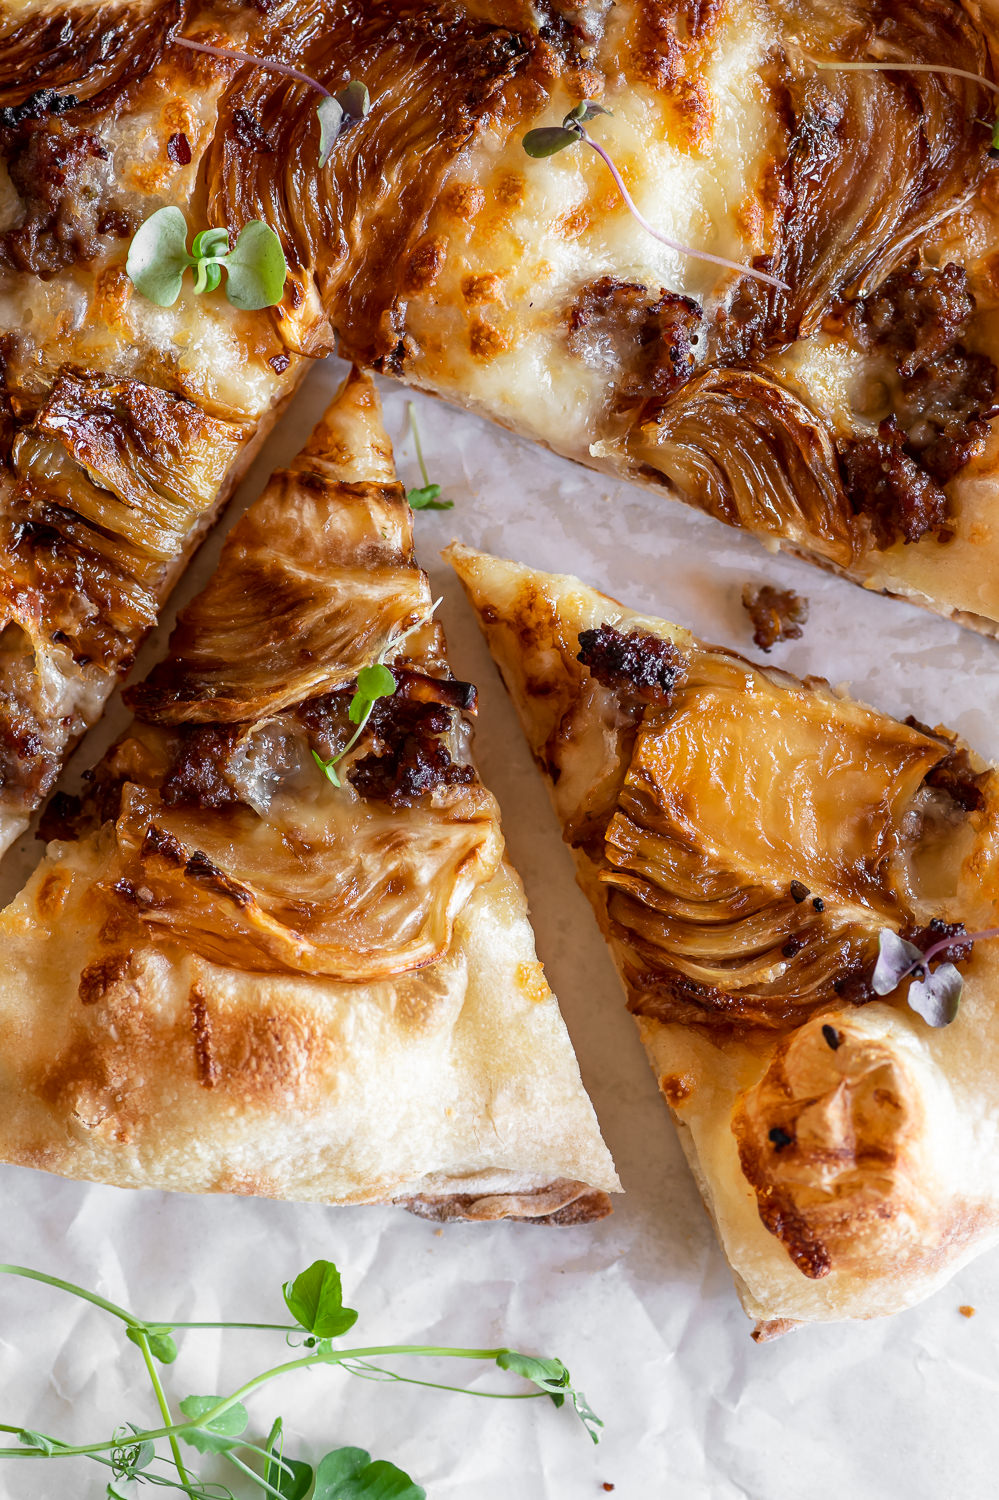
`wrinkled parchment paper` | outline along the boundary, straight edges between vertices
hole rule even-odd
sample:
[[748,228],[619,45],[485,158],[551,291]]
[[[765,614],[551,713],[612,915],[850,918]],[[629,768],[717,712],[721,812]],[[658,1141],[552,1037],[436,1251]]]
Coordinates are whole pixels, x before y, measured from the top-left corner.
[[[656,495],[590,474],[428,398],[416,401],[430,471],[456,508],[416,516],[418,548],[442,605],[455,672],[481,684],[477,760],[502,806],[508,844],[528,890],[539,948],[577,1050],[580,1066],[627,1191],[610,1219],[589,1229],[556,1230],[516,1225],[435,1227],[401,1212],[119,1191],[4,1167],[0,1256],[77,1280],[153,1319],[284,1321],[279,1285],[319,1256],[337,1261],[349,1303],[359,1309],[358,1341],[501,1345],[562,1357],[607,1425],[597,1449],[574,1418],[545,1401],[490,1402],[398,1385],[379,1386],[330,1370],[293,1375],[253,1398],[250,1428],[260,1435],[283,1413],[289,1453],[315,1458],[334,1445],[355,1444],[401,1465],[437,1500],[586,1500],[612,1493],[623,1500],[981,1500],[999,1494],[999,1256],[979,1260],[927,1304],[887,1322],[820,1327],[755,1347],[614,977],[507,700],[455,581],[437,553],[453,537],[544,568],[574,572],[626,601],[753,654],[740,591],[747,580],[794,586],[812,602],[804,639],[776,647],[770,660],[799,674],[818,673],[892,713],[953,725],[984,754],[999,757],[999,646],[901,603],[879,598],[794,561],[770,557],[759,545]],[[153,1425],[157,1417],[139,1355],[105,1315],[46,1288],[0,1277],[0,1421],[40,1428],[68,1440],[98,1440],[122,1420]],[[172,1396],[225,1391],[287,1355],[277,1335],[189,1333],[165,1379]],[[302,442],[336,387],[342,368],[332,361],[316,368],[174,598],[180,605],[205,581],[228,525]],[[52,1500],[103,1495],[102,1471],[85,1461],[0,1460],[0,1497]],[[384,386],[386,416],[405,483],[421,483],[406,425],[406,392]],[[419,1375],[494,1389],[520,1388],[496,1370],[467,1366]],[[119,706],[76,756],[74,771],[92,763],[125,720]],[[4,875],[4,900],[23,881],[41,846],[27,839]],[[163,648],[164,632],[139,659],[139,676]]]

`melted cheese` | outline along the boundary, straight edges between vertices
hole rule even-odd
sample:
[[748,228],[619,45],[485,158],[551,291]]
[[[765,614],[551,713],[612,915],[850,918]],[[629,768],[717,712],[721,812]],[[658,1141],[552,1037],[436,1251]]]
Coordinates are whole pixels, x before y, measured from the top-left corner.
[[[520,121],[504,140],[484,133],[457,167],[452,187],[431,222],[430,235],[447,249],[442,271],[427,292],[409,302],[407,323],[422,351],[411,368],[414,380],[494,413],[561,452],[585,453],[599,433],[610,376],[605,362],[585,363],[569,355],[564,336],[567,314],[580,289],[602,275],[643,284],[654,300],[664,288],[708,303],[734,275],[659,244],[625,209],[608,169],[596,153],[582,143],[544,160],[528,159],[521,143],[527,127],[557,125],[576,101],[560,89],[537,120]],[[743,264],[766,248],[760,239],[762,216],[744,211],[766,164],[774,116],[758,72],[776,34],[774,18],[763,4],[732,2],[707,44],[702,75],[709,123],[684,131],[668,96],[628,80],[612,81],[601,101],[614,115],[598,117],[588,129],[612,154],[640,210],[668,237]]]

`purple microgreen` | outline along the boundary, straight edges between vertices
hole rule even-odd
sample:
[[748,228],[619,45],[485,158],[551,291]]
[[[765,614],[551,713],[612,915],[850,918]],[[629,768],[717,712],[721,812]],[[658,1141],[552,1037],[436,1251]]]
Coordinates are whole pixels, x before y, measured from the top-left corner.
[[332,97],[331,91],[315,78],[292,65],[272,58],[263,58],[232,47],[217,47],[180,37],[173,37],[174,44],[195,51],[226,61],[235,61],[259,67],[292,78],[309,86],[326,96]]
[[565,116],[560,127],[540,127],[528,132],[521,141],[526,153],[535,158],[551,156],[580,140],[591,147],[600,157],[609,170],[626,208],[645,231],[662,244],[680,254],[707,262],[752,278],[786,292],[790,291],[790,285],[776,277],[748,266],[681,243],[663,234],[638,209],[615,162],[607,150],[586,131],[582,122],[597,114],[611,114],[604,108],[589,101],[576,107]]
[[963,988],[963,976],[952,962],[944,962],[931,972],[930,967],[932,960],[950,948],[999,937],[999,927],[971,933],[951,931],[923,951],[890,929],[882,929],[879,935],[879,954],[872,978],[872,988],[877,995],[889,995],[907,978],[912,976],[906,1003],[934,1028],[950,1024],[956,1017]]
[[953,934],[944,937],[933,944],[921,955],[921,962],[928,962],[947,949],[958,944],[970,944],[999,937],[999,926],[975,932]]
[[353,123],[366,117],[370,110],[370,95],[366,84],[360,80],[351,80],[335,95],[342,108],[346,122]]
[[963,988],[963,979],[956,967],[950,963],[942,963],[932,974],[925,970],[925,978],[914,978],[910,984],[907,999],[908,1005],[932,1027],[939,1028],[949,1024],[956,1018]]
[[344,110],[338,99],[328,95],[319,102],[316,112],[320,127],[319,168],[325,168],[344,123]]
[[565,127],[539,127],[526,133],[522,142],[525,151],[531,158],[540,159],[553,155],[566,148],[576,145],[582,138],[579,131]]
[[351,80],[335,94],[317,79],[290,64],[271,58],[263,58],[235,48],[221,48],[177,37],[173,39],[177,45],[227,61],[236,61],[289,77],[312,88],[322,96],[316,110],[320,133],[318,166],[322,169],[327,165],[336,141],[346,128],[367,115],[370,108],[370,96],[366,85],[360,80]]
[[455,502],[440,500],[441,486],[430,481],[423,453],[414,404],[408,402],[408,414],[418,462],[424,483],[422,487],[409,489],[405,495],[411,510],[447,510],[453,508]]
[[877,995],[882,996],[892,993],[914,968],[925,963],[925,954],[915,945],[903,939],[894,931],[886,928],[881,930],[879,937],[879,953],[872,980],[872,988]]

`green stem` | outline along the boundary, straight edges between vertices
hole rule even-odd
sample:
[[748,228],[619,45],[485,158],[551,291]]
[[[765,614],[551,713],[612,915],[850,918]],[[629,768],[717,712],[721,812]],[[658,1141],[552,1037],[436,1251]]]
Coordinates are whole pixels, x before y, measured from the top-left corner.
[[416,454],[423,482],[425,488],[431,483],[425,462],[419,433],[416,420],[416,412],[414,402],[408,402],[408,413],[413,436]]
[[281,1492],[239,1459],[228,1449],[223,1456],[232,1464],[251,1479],[257,1485],[267,1493],[278,1498],[276,1500],[282,1500]]
[[182,1330],[214,1330],[218,1329],[274,1331],[285,1333],[300,1333],[305,1332],[300,1325],[279,1325],[233,1322],[175,1322],[168,1319],[161,1320],[149,1319],[144,1321],[147,1327],[165,1328],[171,1332]]
[[[154,1391],[159,1409],[166,1423],[173,1425],[173,1418],[151,1352],[146,1332],[142,1329],[137,1336],[139,1345]],[[172,1456],[183,1483],[192,1484],[191,1478],[185,1468],[176,1436],[170,1433],[169,1442]]]
[[143,1326],[142,1321],[125,1309],[110,1301],[77,1285],[53,1276],[20,1266],[8,1264],[0,1264],[0,1274],[9,1274],[22,1277],[55,1287],[95,1305],[117,1317],[130,1326],[138,1328]]
[[[447,1357],[494,1361],[506,1349],[471,1349],[440,1346],[379,1346],[311,1355],[270,1368],[244,1384],[231,1394],[200,1414],[199,1419],[163,1427],[157,1430],[143,1430],[135,1436],[137,1441],[154,1441],[173,1435],[181,1436],[190,1431],[207,1427],[221,1415],[265,1384],[284,1374],[321,1365],[342,1365],[346,1360],[401,1355],[424,1357]],[[90,1455],[104,1452],[121,1445],[117,1439],[97,1443],[71,1446],[60,1443],[57,1452],[48,1455],[26,1448],[0,1448],[0,1457],[19,1457],[23,1458]]]

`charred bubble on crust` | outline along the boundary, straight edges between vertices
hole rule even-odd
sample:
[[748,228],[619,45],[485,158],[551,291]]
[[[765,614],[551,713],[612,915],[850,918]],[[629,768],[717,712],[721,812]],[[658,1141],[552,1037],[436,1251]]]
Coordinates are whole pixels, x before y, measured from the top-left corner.
[[597,681],[623,697],[650,704],[667,704],[673,690],[686,675],[687,660],[672,642],[644,631],[623,632],[605,622],[599,627],[581,631],[578,638],[580,648],[577,659]]
[[86,1005],[95,1004],[104,998],[106,994],[128,974],[131,962],[131,955],[126,952],[110,954],[90,964],[81,972],[78,987],[79,1000]]
[[208,725],[204,726],[184,726],[179,733],[179,740],[173,759],[160,788],[161,799],[166,806],[182,806],[216,810],[236,806],[241,800],[226,775],[227,765],[238,743],[243,727],[238,725]]
[[760,649],[769,652],[775,644],[785,640],[801,638],[809,612],[809,601],[792,589],[782,590],[767,584],[755,586],[746,583],[742,592],[742,602],[753,626],[753,640]]
[[355,762],[348,773],[350,783],[362,798],[387,802],[394,807],[407,807],[437,787],[469,784],[477,780],[474,770],[469,764],[456,764],[442,738],[452,727],[453,710],[442,704],[393,697],[376,701],[367,727],[373,736],[373,751]]
[[877,435],[837,442],[841,474],[854,514],[866,517],[874,546],[879,550],[887,549],[900,538],[906,543],[915,543],[931,532],[941,541],[950,540],[949,503],[945,493],[907,450],[906,439],[893,416],[879,423]]
[[703,314],[699,305],[688,297],[665,291],[653,300],[645,286],[604,276],[584,286],[569,309],[567,342],[570,353],[584,362],[604,369],[612,365],[621,368],[614,390],[614,405],[619,408],[668,398],[690,378],[696,363],[694,348],[702,338]]
[[934,730],[910,714],[905,721],[907,725],[948,747],[948,754],[926,775],[925,784],[944,793],[965,812],[979,812],[985,807],[985,797],[982,787],[989,775],[989,771],[975,772],[966,747],[956,745],[952,737]]

